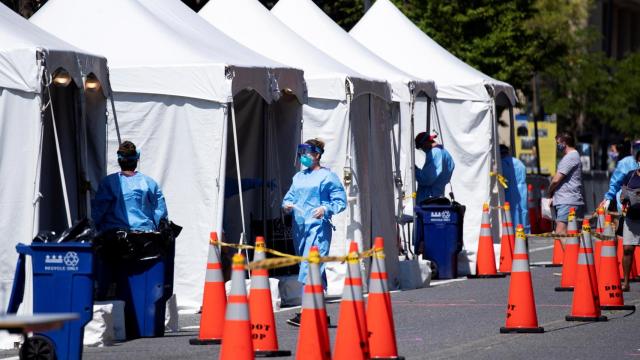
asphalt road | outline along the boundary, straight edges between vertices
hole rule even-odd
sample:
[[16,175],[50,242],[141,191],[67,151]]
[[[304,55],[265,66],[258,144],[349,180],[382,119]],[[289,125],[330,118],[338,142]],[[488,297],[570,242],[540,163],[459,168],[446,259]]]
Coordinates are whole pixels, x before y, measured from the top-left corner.
[[[564,318],[570,312],[572,293],[560,293],[553,291],[559,282],[559,268],[548,268],[533,266],[532,273],[539,324],[545,328],[544,334],[499,334],[499,328],[504,325],[506,305],[509,287],[509,277],[500,279],[456,280],[438,284],[429,288],[392,293],[399,354],[411,359],[592,359],[635,358],[640,357],[640,342],[638,338],[640,326],[640,317],[631,311],[604,311],[610,321],[599,323],[584,323],[566,322]],[[182,331],[161,338],[141,339],[103,348],[85,348],[84,359],[215,359],[219,353],[219,346],[190,346],[187,339],[195,336],[199,318],[195,315],[182,315],[180,319]],[[298,309],[287,309],[276,314],[280,347],[295,352],[298,330],[284,323]],[[530,247],[532,263],[549,261],[551,255],[551,241],[546,239],[531,239]],[[640,305],[640,283],[632,283],[632,291],[625,294],[626,303]],[[328,312],[334,325],[338,318],[338,303],[327,304]],[[334,343],[336,328],[331,328],[329,333]],[[12,356],[14,352],[2,352],[0,358]]]

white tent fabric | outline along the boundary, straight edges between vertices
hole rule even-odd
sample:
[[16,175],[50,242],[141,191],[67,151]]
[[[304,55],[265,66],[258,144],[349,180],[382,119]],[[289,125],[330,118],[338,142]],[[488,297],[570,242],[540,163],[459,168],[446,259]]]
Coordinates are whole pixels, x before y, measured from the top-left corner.
[[473,68],[450,53],[434,41],[418,28],[393,5],[390,0],[376,1],[350,32],[353,37],[379,56],[412,75],[435,80],[438,90],[438,99],[451,99],[467,101],[489,101],[492,97],[485,89],[486,85],[492,87],[496,94],[504,92],[513,105],[516,101],[515,91],[511,85],[494,79]]
[[106,59],[87,53],[34,26],[5,6],[0,3],[0,87],[10,89],[39,93],[41,89],[41,75],[42,65],[35,59],[39,51],[46,52],[46,58],[47,68],[53,73],[59,68],[64,68],[71,76],[77,86],[83,86],[82,76],[92,73],[99,79],[102,85],[102,90],[107,94],[110,88],[107,78]]
[[[178,0],[51,0],[31,18],[34,23],[78,46],[106,54],[109,58],[116,109],[123,139],[132,140],[141,150],[140,171],[158,180],[166,197],[170,219],[184,227],[176,245],[174,290],[181,308],[196,309],[201,306],[209,231],[221,231],[225,202],[224,192],[225,176],[235,178],[235,173],[226,173],[228,136],[232,132],[228,122],[231,117],[231,107],[234,97],[248,89],[252,90],[269,104],[280,97],[280,89],[290,89],[300,102],[305,102],[306,92],[302,71],[284,66],[249,50],[210,25]],[[117,170],[115,155],[117,141],[111,136],[109,144],[109,171]]]
[[284,23],[302,37],[327,54],[344,64],[368,76],[387,80],[391,84],[392,92],[392,100],[397,101],[410,102],[410,92],[409,83],[413,83],[417,91],[423,91],[431,97],[435,97],[435,87],[433,81],[425,80],[405,73],[379,57],[365,47],[355,41],[310,0],[280,0],[273,8],[271,12]]
[[[303,106],[303,139],[319,137],[326,142],[326,151],[323,155],[322,163],[342,177],[344,167],[350,168],[354,173],[352,185],[346,187],[350,193],[350,204],[348,210],[334,217],[333,222],[336,228],[330,251],[332,255],[345,255],[348,249],[347,239],[354,239],[361,245],[369,243],[363,241],[371,236],[370,195],[364,181],[372,170],[369,166],[368,155],[369,142],[371,132],[370,124],[384,123],[384,112],[380,109],[369,110],[370,103],[387,103],[390,99],[390,92],[386,82],[379,80],[372,80],[337,61],[316,48],[286,26],[255,0],[217,0],[209,2],[199,14],[231,37],[261,54],[280,62],[304,69],[310,101]],[[344,265],[331,263],[327,265],[328,294],[341,294],[344,281]],[[381,163],[377,168],[382,169],[391,164]],[[396,281],[395,272],[392,277],[392,286]],[[363,161],[354,161],[356,156]]]
[[[68,227],[59,169],[63,170],[69,202],[69,213],[73,221],[84,216],[88,211],[86,204],[87,194],[80,191],[80,183],[85,180],[95,188],[106,171],[105,156],[106,133],[105,96],[110,90],[107,74],[106,60],[78,49],[42,30],[0,4],[0,176],[3,180],[0,189],[0,232],[5,236],[0,245],[0,304],[6,309],[11,290],[17,257],[15,245],[20,242],[28,244],[37,233],[43,230],[60,232]],[[60,68],[71,76],[72,83],[65,87],[50,85],[51,77]],[[92,73],[101,81],[102,92],[83,91],[84,79]],[[20,311],[31,312],[30,278],[26,278],[27,291]],[[5,344],[5,337],[0,337],[0,347],[14,344]],[[52,130],[54,122],[58,138],[57,144]],[[56,147],[60,148],[61,165],[58,161]]]
[[[411,107],[415,94],[421,93],[431,97],[435,97],[436,91],[433,81],[425,80],[405,73],[379,57],[354,40],[315,5],[311,0],[280,0],[272,10],[273,14],[292,30],[335,59],[351,67],[368,76],[384,79],[390,83],[393,103],[382,104],[374,98],[368,105],[370,110],[379,111],[383,117],[371,125],[376,129],[369,138],[368,145],[371,170],[368,177],[360,180],[367,180],[367,190],[376,195],[370,198],[372,228],[371,235],[384,237],[390,246],[386,246],[388,262],[388,270],[396,276],[398,268],[397,258],[398,252],[394,242],[397,237],[395,217],[396,213],[394,197],[399,198],[403,197],[401,190],[394,187],[394,177],[401,179],[406,184],[411,184],[414,173],[401,170],[408,164],[401,149],[411,144],[411,137],[401,137],[411,135],[402,129],[410,126],[411,116]],[[390,159],[384,151],[391,152],[394,156]],[[386,173],[387,165],[394,170]],[[357,161],[364,162],[362,154]],[[396,192],[387,194],[386,189]],[[375,165],[384,165],[379,168]],[[408,178],[402,177],[409,174]]]
[[351,92],[354,97],[364,93],[373,93],[384,98],[388,92],[383,85],[378,82],[368,81],[365,76],[335,60],[318,49],[284,25],[256,0],[211,0],[200,10],[199,15],[233,39],[266,57],[274,60],[303,70],[308,89],[308,97],[345,101],[348,95],[345,81],[353,82]]
[[[120,92],[171,95],[227,103],[234,94],[250,86],[270,103],[277,90],[269,80],[269,69],[286,68],[280,64],[263,57],[242,46],[196,16],[184,5],[176,0],[101,1],[97,0],[58,0],[49,2],[31,18],[32,22],[46,29],[56,29],[55,34],[64,39],[74,39],[74,45],[84,48],[95,49],[109,56],[113,87]],[[77,15],[73,21],[59,21],[68,18],[72,14]],[[290,89],[300,89],[300,84],[290,84]],[[301,80],[301,74],[293,74],[294,79]],[[83,31],[77,30],[84,25]],[[186,16],[190,22],[184,22]],[[293,69],[285,73],[291,74]]]
[[[461,267],[460,271],[475,271],[475,254],[480,226],[482,204],[490,199],[495,205],[500,190],[496,190],[495,181],[490,178],[490,172],[499,170],[500,162],[496,160],[497,135],[495,118],[496,104],[503,106],[513,106],[516,101],[515,91],[510,85],[487,76],[458,59],[427,36],[408,19],[388,0],[378,0],[350,32],[355,39],[384,59],[413,75],[435,80],[438,91],[437,111],[441,122],[431,121],[431,128],[439,131],[445,147],[453,156],[456,166],[452,180],[452,188],[457,200],[467,206],[464,227],[464,242],[469,268]],[[424,125],[418,124],[416,128]]]

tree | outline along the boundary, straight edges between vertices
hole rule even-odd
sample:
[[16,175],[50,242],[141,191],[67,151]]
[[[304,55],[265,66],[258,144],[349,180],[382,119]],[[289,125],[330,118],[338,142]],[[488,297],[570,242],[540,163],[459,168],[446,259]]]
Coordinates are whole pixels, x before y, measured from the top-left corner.
[[[347,31],[353,27],[362,16],[364,13],[365,4],[370,3],[370,0],[313,0],[316,5],[320,7],[323,11],[344,29]],[[271,9],[277,2],[277,0],[261,0],[259,1],[269,9]]]
[[627,56],[618,62],[612,77],[612,90],[610,94],[608,105],[612,115],[609,121],[611,125],[623,134],[630,138],[636,138],[640,137],[640,81],[640,53],[634,53]]
[[566,21],[569,13],[577,13],[577,1],[570,2],[553,0],[470,0],[394,0],[397,6],[422,30],[450,52],[465,62],[492,77],[505,81],[522,90],[526,93],[530,92],[529,82],[534,74],[543,70],[566,52],[568,47],[566,32],[569,26]]

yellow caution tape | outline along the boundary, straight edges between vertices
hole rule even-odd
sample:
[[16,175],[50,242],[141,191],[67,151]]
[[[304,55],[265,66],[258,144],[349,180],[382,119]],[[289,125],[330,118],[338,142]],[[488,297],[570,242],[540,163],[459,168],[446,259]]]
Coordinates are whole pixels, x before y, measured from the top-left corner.
[[[285,253],[275,250],[267,248],[264,245],[260,245],[260,249],[274,255],[279,257],[277,258],[272,258],[250,263],[248,264],[247,269],[251,270],[258,269],[272,269],[291,266],[301,262],[310,260],[321,263],[332,262],[344,262],[350,259],[363,259],[371,257],[375,254],[375,249],[372,248],[361,253],[357,253],[357,257],[354,258],[352,254],[344,256],[334,256],[320,257],[311,259],[307,257],[298,256]],[[216,241],[220,246],[243,250],[253,250],[257,248],[251,245],[227,243],[220,241]]]
[[508,187],[507,183],[508,183],[507,179],[501,174],[493,172],[490,172],[490,176],[495,176],[503,188],[507,189]]
[[561,234],[553,233],[549,232],[551,233],[531,234],[526,234],[526,237],[531,238],[529,237],[546,238],[554,238],[558,239],[563,238],[571,238],[580,237],[580,234],[571,235],[569,234]]

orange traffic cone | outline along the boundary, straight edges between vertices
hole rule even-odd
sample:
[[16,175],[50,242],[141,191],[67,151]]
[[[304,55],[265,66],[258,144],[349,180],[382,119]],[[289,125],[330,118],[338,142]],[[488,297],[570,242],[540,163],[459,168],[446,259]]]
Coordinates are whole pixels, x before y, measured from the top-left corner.
[[609,235],[602,242],[600,269],[598,276],[598,286],[601,309],[612,310],[635,310],[635,305],[624,305],[624,299],[618,269],[616,250],[616,242],[613,236]]
[[189,339],[189,344],[195,345],[220,344],[222,338],[225,312],[226,302],[226,297],[224,284],[224,280],[221,268],[220,257],[218,246],[218,238],[216,232],[211,232],[207,263],[203,296],[203,302],[200,323],[200,328],[198,338]]
[[[598,275],[600,268],[600,253],[602,249],[602,240],[597,236],[593,238],[593,261],[595,261],[596,267],[596,275]],[[604,207],[599,207],[597,211],[598,213],[598,217],[596,221],[596,234],[604,235],[605,224],[606,220],[604,216]]]
[[[249,306],[253,347],[256,357],[266,357],[287,356],[291,356],[291,351],[283,350],[279,350],[276,327],[273,310],[271,294],[268,271],[267,269],[256,269],[251,272],[251,286],[249,298]],[[254,262],[266,259],[266,248],[264,238],[260,236],[255,240]]]
[[562,273],[560,286],[555,288],[555,291],[573,291],[574,287],[575,287],[578,256],[580,244],[575,216],[575,209],[571,207],[568,218],[568,228],[567,235],[576,235],[576,237],[565,238],[564,253]]
[[504,213],[506,221],[506,225],[509,232],[509,237],[511,245],[511,247],[512,253],[515,246],[515,230],[514,225],[512,220],[512,216],[510,210],[510,204],[509,202],[505,202],[504,207]]
[[307,282],[304,287],[300,328],[297,345],[296,359],[317,359],[326,360],[330,359],[331,355],[329,341],[327,316],[324,302],[324,298],[319,266],[320,260],[320,256],[317,246],[312,246],[309,252],[309,270],[307,278]]
[[579,235],[579,232],[576,217],[575,210],[576,212],[575,208],[570,208],[568,217],[567,234],[570,235]]
[[[591,229],[589,219],[584,219],[582,227],[582,237],[584,244],[585,252],[590,253],[593,260],[593,242],[591,234]],[[590,282],[594,296],[598,296],[598,286],[597,275],[595,267],[595,261],[593,261],[587,265],[588,267],[590,276],[591,282]]]
[[543,328],[538,326],[537,316],[532,282],[529,265],[529,261],[527,243],[522,225],[518,225],[516,236],[516,241],[510,280],[509,297],[506,316],[506,326],[500,328],[500,333],[540,333],[545,332]]
[[469,278],[488,278],[503,277],[507,275],[503,273],[498,274],[496,270],[496,265],[491,226],[489,216],[489,204],[484,202],[480,233],[477,253],[476,270],[476,274],[466,276]]
[[356,242],[352,241],[349,248],[349,253],[347,257],[347,272],[345,280],[342,299],[340,305],[339,320],[335,343],[334,360],[343,360],[369,359],[370,356],[369,351],[368,335],[365,313],[364,297],[362,291],[362,282],[358,257],[358,247]]
[[607,321],[607,317],[601,315],[596,276],[591,239],[591,230],[588,219],[585,219],[583,223],[577,267],[576,280],[573,297],[571,314],[566,316],[566,321]]
[[[598,275],[600,264],[602,241],[599,237],[593,237],[594,254],[594,258],[596,274]],[[603,235],[605,226],[605,221],[604,208],[600,207],[597,209],[597,213],[596,234]]]
[[554,239],[554,246],[553,250],[552,263],[547,267],[559,267],[563,265],[564,250],[563,247],[561,239]]
[[597,218],[596,233],[599,234],[603,234],[606,227],[606,222],[605,211],[603,207],[599,207],[597,210]]
[[500,255],[499,271],[506,274],[510,273],[512,261],[513,249],[511,238],[513,228],[509,226],[506,213],[510,213],[509,204],[505,202],[505,204],[501,210],[502,218],[501,248]]
[[249,316],[248,301],[246,291],[245,279],[244,256],[240,253],[236,253],[232,259],[232,268],[231,287],[225,316],[222,345],[219,359],[224,360],[235,360],[254,359],[254,353],[252,343],[251,325]]
[[634,254],[632,266],[632,275],[631,277],[634,282],[636,282],[640,281],[640,250],[638,246],[637,245],[634,249]]
[[376,237],[374,244],[374,248],[375,252],[371,264],[371,272],[369,280],[369,294],[366,312],[366,319],[369,332],[370,355],[372,359],[403,359],[403,357],[398,356],[390,294],[388,290],[388,276],[386,272],[385,259],[383,246],[384,240],[380,237]]

